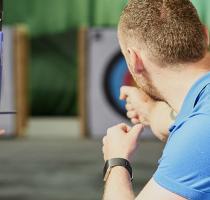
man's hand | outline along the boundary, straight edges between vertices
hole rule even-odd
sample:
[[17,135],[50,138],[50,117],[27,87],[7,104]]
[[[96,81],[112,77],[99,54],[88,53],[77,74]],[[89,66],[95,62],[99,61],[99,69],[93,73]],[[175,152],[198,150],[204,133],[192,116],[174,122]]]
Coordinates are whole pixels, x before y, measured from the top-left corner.
[[121,88],[120,95],[120,99],[122,100],[126,100],[126,103],[127,117],[130,118],[132,123],[136,124],[141,122],[142,124],[146,125],[150,125],[150,120],[152,111],[155,105],[155,101],[143,91],[135,87],[126,86],[122,86]]
[[171,116],[172,108],[166,103],[162,101],[156,101],[153,99],[142,90],[135,87],[126,86],[122,86],[121,89],[120,99],[125,100],[126,100],[127,104],[126,103],[127,114],[128,118],[130,118],[132,123],[134,124],[141,123],[145,125],[149,125],[151,128],[156,137],[157,137],[162,141],[166,141],[168,137],[168,130],[170,126],[173,122],[175,120],[171,118]]
[[119,124],[107,130],[107,134],[103,139],[103,149],[102,149],[104,156],[104,161],[108,160],[112,158],[122,158],[126,159],[130,161],[134,153],[138,146],[138,140],[143,128],[143,125],[139,124],[131,128],[125,124]]

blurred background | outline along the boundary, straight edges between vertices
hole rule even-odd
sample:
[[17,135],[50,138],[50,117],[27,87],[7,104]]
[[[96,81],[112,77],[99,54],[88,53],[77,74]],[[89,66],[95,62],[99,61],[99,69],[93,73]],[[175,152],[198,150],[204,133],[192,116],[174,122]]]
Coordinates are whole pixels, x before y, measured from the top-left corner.
[[[121,53],[117,39],[117,26],[120,14],[127,0],[24,0],[4,0],[4,15],[3,26],[4,38],[1,97],[0,110],[8,114],[0,116],[0,126],[6,130],[6,135],[0,140],[0,200],[31,200],[39,198],[45,200],[96,200],[102,198],[103,190],[102,171],[103,167],[102,146],[101,138],[105,135],[107,128],[122,121],[129,123],[125,116],[124,103],[118,100],[120,85],[136,85],[129,73],[124,59]],[[149,129],[144,132],[141,147],[136,154],[133,164],[134,172],[134,190],[136,195],[153,174],[164,145],[153,138]],[[204,24],[210,28],[210,0],[192,0]]]

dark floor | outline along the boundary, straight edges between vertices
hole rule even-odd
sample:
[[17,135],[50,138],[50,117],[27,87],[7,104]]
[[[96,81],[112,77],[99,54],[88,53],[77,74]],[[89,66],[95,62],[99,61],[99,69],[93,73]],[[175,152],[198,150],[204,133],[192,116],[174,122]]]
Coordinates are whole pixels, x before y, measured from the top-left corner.
[[[54,140],[26,139],[8,141],[0,141],[0,199],[3,200],[101,200],[103,191],[102,170],[104,162],[103,162],[101,150],[101,141],[80,140],[76,139],[69,140],[61,139]],[[133,164],[134,172],[134,188],[136,195],[144,184],[148,181],[155,169],[160,155],[163,144],[155,142],[143,141],[140,146],[139,150],[136,154]]]

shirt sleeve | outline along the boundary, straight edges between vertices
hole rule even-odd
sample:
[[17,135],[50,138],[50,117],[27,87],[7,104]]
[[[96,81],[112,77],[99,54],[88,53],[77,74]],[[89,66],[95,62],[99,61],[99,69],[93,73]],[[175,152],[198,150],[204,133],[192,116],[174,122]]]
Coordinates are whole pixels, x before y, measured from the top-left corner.
[[180,126],[176,131],[171,134],[167,143],[164,149],[161,159],[159,160],[159,164],[158,168],[153,177],[156,182],[161,186],[165,188],[174,193],[191,200],[210,200],[210,116],[202,114],[191,117],[182,124]]

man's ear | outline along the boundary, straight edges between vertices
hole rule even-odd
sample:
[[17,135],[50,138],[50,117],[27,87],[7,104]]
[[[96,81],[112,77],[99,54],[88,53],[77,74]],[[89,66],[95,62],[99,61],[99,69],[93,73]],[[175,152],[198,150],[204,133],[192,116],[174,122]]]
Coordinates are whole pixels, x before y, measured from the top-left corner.
[[129,61],[130,59],[130,64],[132,68],[131,70],[137,75],[141,74],[144,69],[144,65],[141,57],[139,53],[138,55],[137,52],[133,49],[130,48],[126,51],[128,51],[128,54],[130,58]]
[[209,34],[208,28],[205,26],[204,25],[204,30],[206,38],[207,45],[209,46],[210,43]]

